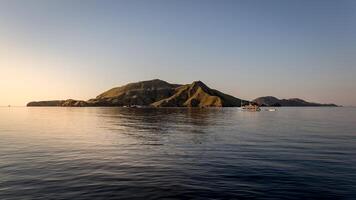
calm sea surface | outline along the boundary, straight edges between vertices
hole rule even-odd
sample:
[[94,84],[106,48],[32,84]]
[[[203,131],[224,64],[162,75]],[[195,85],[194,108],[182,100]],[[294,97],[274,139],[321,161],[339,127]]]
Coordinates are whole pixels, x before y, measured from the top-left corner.
[[213,109],[140,109],[118,108],[50,108],[2,107],[0,111],[0,199],[76,199],[244,199],[356,199],[356,108],[279,108],[277,112],[242,112],[235,108]]

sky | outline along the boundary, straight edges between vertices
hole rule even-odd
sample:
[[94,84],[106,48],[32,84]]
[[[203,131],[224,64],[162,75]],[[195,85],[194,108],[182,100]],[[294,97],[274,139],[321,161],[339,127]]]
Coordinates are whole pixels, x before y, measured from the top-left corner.
[[133,82],[158,78],[173,83],[190,83],[196,80],[201,80],[209,86],[237,97],[250,100],[262,96],[275,96],[279,98],[301,98],[309,101],[356,106],[356,1],[352,0],[298,0],[176,0],[31,0],[0,0],[0,106],[13,105],[24,106],[28,101],[59,99],[90,99],[113,87]]

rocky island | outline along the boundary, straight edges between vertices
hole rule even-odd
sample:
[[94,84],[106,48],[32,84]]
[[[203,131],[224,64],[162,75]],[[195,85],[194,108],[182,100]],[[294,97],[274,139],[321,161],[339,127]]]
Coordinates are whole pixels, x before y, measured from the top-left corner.
[[95,98],[87,101],[68,99],[70,100],[41,101],[28,103],[27,106],[61,106],[74,107],[97,106],[127,106],[172,107],[236,107],[241,105],[241,103],[247,103],[247,101],[242,100],[210,88],[201,81],[194,81],[193,83],[184,85],[176,84],[172,84],[155,78],[154,80],[144,81],[129,84],[119,87],[113,88],[99,95]]
[[[210,88],[201,81],[194,81],[193,83],[184,85],[178,84],[172,84],[162,80],[154,79],[155,80],[143,81],[134,83],[130,83],[123,86],[113,88],[99,95],[95,98],[86,101],[69,99],[67,100],[40,101],[36,101],[28,103],[27,106],[51,106],[74,107],[116,107],[114,106],[121,107],[240,107],[241,105],[249,103],[249,101],[243,100]],[[298,99],[282,100],[272,97],[260,97],[251,102],[263,106],[337,106],[333,104],[321,104],[311,103]]]
[[256,98],[253,102],[260,106],[280,107],[282,106],[283,107],[337,107],[337,105],[333,104],[324,104],[309,102],[306,101],[298,98],[283,99],[279,99],[275,97],[271,96],[264,96],[266,97],[262,97]]

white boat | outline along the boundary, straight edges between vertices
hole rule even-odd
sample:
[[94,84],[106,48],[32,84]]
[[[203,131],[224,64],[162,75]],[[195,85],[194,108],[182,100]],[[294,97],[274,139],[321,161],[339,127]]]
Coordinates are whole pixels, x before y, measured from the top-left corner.
[[253,105],[250,101],[248,105],[242,105],[242,100],[241,102],[241,110],[243,111],[247,111],[256,112],[261,111],[260,107],[258,105],[254,104]]
[[273,112],[277,111],[277,109],[273,108],[269,108],[267,109],[266,110],[266,111]]

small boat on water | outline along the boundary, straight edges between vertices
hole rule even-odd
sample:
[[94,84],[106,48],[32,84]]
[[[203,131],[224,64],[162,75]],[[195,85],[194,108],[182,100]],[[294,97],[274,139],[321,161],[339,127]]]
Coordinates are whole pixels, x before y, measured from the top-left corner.
[[267,109],[266,110],[266,111],[273,112],[277,111],[277,109],[273,108],[269,108]]
[[251,102],[247,105],[241,105],[241,110],[244,111],[258,112],[261,111],[260,107],[258,105],[254,104],[252,104]]

